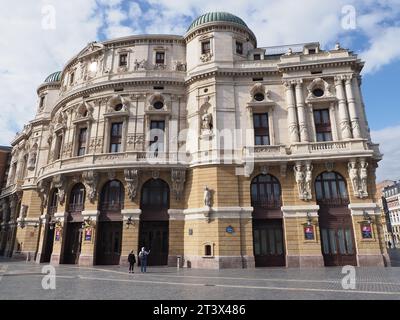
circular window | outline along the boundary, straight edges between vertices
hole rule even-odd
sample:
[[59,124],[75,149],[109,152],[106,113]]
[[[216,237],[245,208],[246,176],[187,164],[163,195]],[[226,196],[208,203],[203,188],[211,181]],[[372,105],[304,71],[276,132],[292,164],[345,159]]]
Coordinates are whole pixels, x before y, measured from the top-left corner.
[[158,110],[163,108],[164,107],[164,103],[161,101],[156,101],[153,105],[154,108]]
[[208,88],[205,88],[204,91],[204,93],[207,93],[208,92]]
[[254,96],[254,99],[257,101],[263,101],[265,99],[264,94],[260,93],[256,93]]
[[324,95],[324,91],[322,89],[318,88],[313,90],[313,95],[316,97],[322,97]]
[[123,106],[122,104],[119,104],[115,105],[114,109],[115,111],[119,111],[122,110]]

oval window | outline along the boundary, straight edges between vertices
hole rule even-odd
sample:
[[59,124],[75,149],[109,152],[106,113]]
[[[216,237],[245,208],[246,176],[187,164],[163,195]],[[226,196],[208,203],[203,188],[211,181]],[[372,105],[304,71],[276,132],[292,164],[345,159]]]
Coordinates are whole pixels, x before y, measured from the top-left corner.
[[162,101],[158,101],[154,103],[153,106],[154,108],[158,110],[163,108],[164,107],[164,103]]
[[322,89],[318,88],[314,90],[313,91],[313,95],[316,97],[322,97],[324,95],[324,91]]
[[122,110],[123,106],[122,104],[119,104],[115,105],[114,109],[115,111],[119,111]]
[[264,94],[260,93],[257,93],[254,95],[254,99],[257,101],[263,101],[265,97],[264,98]]

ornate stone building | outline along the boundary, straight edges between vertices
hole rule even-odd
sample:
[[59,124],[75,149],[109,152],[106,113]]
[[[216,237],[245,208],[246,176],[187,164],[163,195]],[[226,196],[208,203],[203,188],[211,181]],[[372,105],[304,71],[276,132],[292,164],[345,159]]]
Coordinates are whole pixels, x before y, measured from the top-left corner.
[[377,145],[371,142],[360,86],[363,62],[352,52],[339,46],[325,52],[317,43],[278,47],[258,47],[255,35],[241,19],[228,13],[208,13],[194,20],[184,36],[160,35],[137,35],[88,45],[67,63],[62,71],[50,75],[38,89],[37,115],[12,142],[12,157],[7,185],[1,192],[2,224],[1,250],[4,254],[25,257],[29,254],[39,262],[68,263],[84,265],[125,263],[129,252],[143,246],[151,250],[149,265],[176,265],[179,256],[183,267],[206,268],[277,266],[297,267],[341,265],[384,265],[387,261],[380,214],[375,197],[375,171],[381,156]]
[[400,248],[400,181],[393,182],[387,183],[381,191],[382,201],[381,199],[382,205],[381,205],[384,216],[385,214],[386,225],[384,225],[384,231],[385,239],[387,247],[389,247],[389,243],[392,248]]

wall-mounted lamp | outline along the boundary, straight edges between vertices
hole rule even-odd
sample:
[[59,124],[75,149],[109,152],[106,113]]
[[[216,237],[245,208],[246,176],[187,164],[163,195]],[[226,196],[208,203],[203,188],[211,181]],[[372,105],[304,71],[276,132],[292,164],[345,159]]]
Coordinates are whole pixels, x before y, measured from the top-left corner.
[[134,227],[135,224],[132,218],[133,217],[128,217],[127,221],[126,222],[126,223],[128,230],[130,226],[133,225]]
[[39,222],[35,222],[35,224],[33,226],[36,230],[39,226]]
[[55,227],[60,228],[61,228],[62,225],[61,222],[60,218],[55,219],[57,220],[52,219],[50,220],[49,225],[50,230],[53,230]]
[[311,215],[308,211],[307,214],[307,226],[311,226],[312,224],[312,220]]
[[20,221],[18,224],[21,229],[24,229],[25,227],[25,222],[24,221]]
[[370,224],[372,223],[372,219],[370,215],[369,216],[368,212],[364,211],[363,214],[363,216],[364,220],[368,221],[369,225]]
[[82,229],[85,229],[91,227],[92,223],[92,219],[93,218],[89,217],[85,219],[84,218],[82,225]]

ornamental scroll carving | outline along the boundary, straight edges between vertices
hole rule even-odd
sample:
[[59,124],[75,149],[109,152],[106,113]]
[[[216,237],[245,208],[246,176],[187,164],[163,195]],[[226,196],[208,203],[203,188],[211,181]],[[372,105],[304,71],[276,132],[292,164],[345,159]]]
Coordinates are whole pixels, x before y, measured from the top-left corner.
[[182,169],[172,169],[171,172],[172,188],[175,195],[176,200],[181,200],[183,194],[185,179],[186,181],[186,170]]
[[97,189],[98,177],[98,173],[92,170],[90,171],[86,171],[82,173],[83,182],[88,191],[88,198],[92,204],[93,203],[97,197]]
[[128,190],[128,194],[130,199],[133,201],[137,194],[139,178],[139,170],[135,169],[125,169],[124,172],[125,179]]
[[348,172],[350,180],[352,185],[354,197],[355,196],[362,199],[368,197],[367,185],[368,181],[368,164],[364,159],[360,159],[358,164],[356,160],[351,160],[348,164]]

